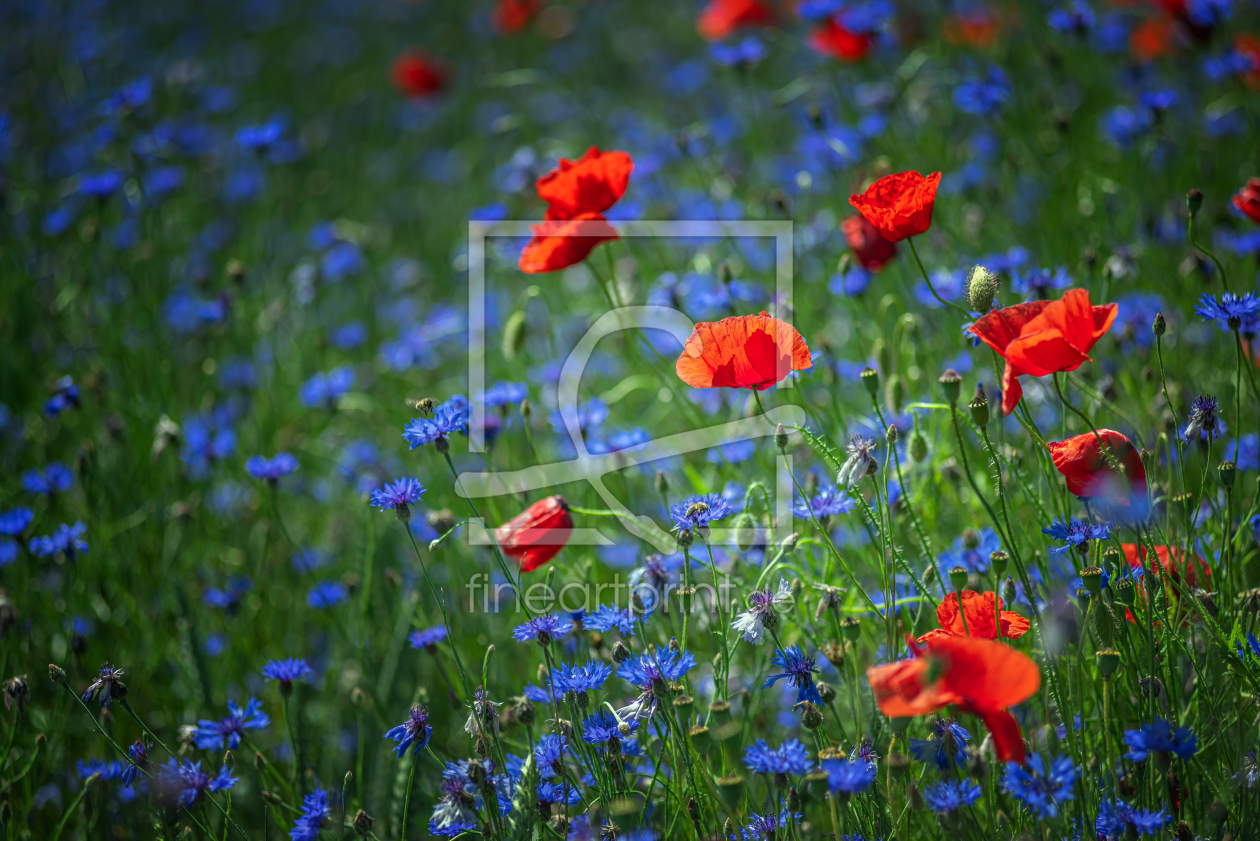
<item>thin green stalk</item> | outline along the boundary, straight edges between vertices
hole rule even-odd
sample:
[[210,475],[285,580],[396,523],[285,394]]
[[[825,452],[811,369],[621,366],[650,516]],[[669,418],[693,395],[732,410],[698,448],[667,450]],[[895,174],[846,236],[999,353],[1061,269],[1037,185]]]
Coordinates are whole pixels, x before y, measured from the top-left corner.
[[944,305],[952,308],[960,313],[967,319],[972,319],[973,315],[968,311],[963,308],[944,299],[938,294],[933,285],[928,274],[925,269],[917,252],[913,237],[907,237],[905,241],[909,244],[912,254],[926,284],[930,292],[937,301]]

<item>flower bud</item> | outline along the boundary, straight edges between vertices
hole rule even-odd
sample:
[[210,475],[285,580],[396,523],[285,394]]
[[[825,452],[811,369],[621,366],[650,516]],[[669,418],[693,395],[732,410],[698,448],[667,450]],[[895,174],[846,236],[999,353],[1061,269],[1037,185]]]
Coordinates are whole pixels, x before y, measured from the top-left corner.
[[66,676],[64,670],[58,666],[53,664],[49,664],[49,677],[54,683],[61,684],[66,684]]
[[945,371],[938,379],[947,402],[952,407],[956,406],[959,398],[961,387],[962,378],[954,369],[950,368]]
[[1186,193],[1186,201],[1188,210],[1191,217],[1194,217],[1202,207],[1204,196],[1201,190],[1197,188],[1193,188]]
[[675,540],[679,548],[685,550],[690,548],[694,544],[695,536],[691,529],[680,529],[675,534]]
[[785,450],[788,444],[788,436],[783,424],[778,424],[774,434],[774,446],[781,451]]
[[1091,623],[1100,644],[1105,647],[1109,647],[1114,644],[1116,628],[1116,619],[1109,605],[1101,600],[1096,600],[1091,612]]
[[983,314],[988,312],[992,305],[998,289],[998,284],[996,276],[988,271],[984,266],[976,265],[968,278],[966,294],[969,306],[972,311]]
[[1096,655],[1100,674],[1107,680],[1116,672],[1120,665],[1121,661],[1120,655],[1116,650],[1108,648],[1098,650]]
[[837,692],[835,688],[828,683],[821,681],[816,681],[816,687],[820,697],[825,705],[833,702],[837,696]]
[[743,511],[735,518],[734,525],[737,546],[743,551],[748,551],[754,543],[756,535],[756,521],[750,513]]
[[845,660],[845,650],[842,644],[834,641],[829,641],[822,646],[821,652],[831,665],[839,669],[843,667]]
[[982,394],[970,400],[969,407],[973,421],[981,430],[985,429],[988,423],[990,414],[988,401]]
[[879,389],[879,373],[874,369],[867,367],[862,371],[860,376],[863,385],[871,397],[875,397]]
[[888,409],[895,414],[899,414],[905,397],[905,383],[903,378],[898,374],[894,373],[889,378],[885,387],[885,402]]
[[1161,337],[1166,333],[1167,325],[1165,318],[1162,312],[1158,312],[1155,317],[1152,326],[1153,333],[1157,337]]
[[1003,584],[1002,597],[1005,602],[1009,604],[1015,601],[1017,595],[1016,586],[1012,576],[1008,575],[1005,583]]
[[528,399],[524,398],[519,405],[519,411],[522,417],[528,420],[532,415],[532,407]]
[[630,651],[623,641],[619,640],[614,645],[612,651],[612,656],[615,662],[619,664],[624,662],[632,656]]
[[660,470],[656,472],[654,484],[656,492],[664,497],[667,494],[669,486],[668,480],[664,472]]
[[890,445],[895,445],[899,437],[899,433],[895,425],[889,424],[886,430],[885,436],[886,442]]
[[803,705],[801,711],[801,722],[803,727],[810,730],[815,730],[822,726],[823,720],[823,716],[819,708],[806,700]]
[[352,821],[352,825],[356,833],[362,837],[367,837],[371,830],[372,825],[374,821],[364,810],[359,809],[354,816]]
[[910,442],[909,453],[912,460],[916,463],[921,463],[928,457],[928,443],[925,437],[916,431]]
[[785,554],[793,552],[800,538],[799,533],[793,532],[786,536],[781,542],[780,546]]

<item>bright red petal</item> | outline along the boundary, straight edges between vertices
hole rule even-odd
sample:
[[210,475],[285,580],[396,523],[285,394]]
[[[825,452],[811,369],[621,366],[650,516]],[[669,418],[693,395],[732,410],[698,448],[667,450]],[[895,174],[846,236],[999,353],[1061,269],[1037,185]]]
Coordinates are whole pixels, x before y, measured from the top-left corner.
[[584,213],[602,213],[612,207],[622,196],[627,188],[634,165],[630,155],[620,151],[602,152],[596,147],[591,147],[577,162],[560,159],[558,168],[539,178],[536,183],[537,194],[549,205],[549,218],[572,219]]
[[534,274],[558,271],[581,262],[601,243],[618,239],[617,233],[599,213],[588,213],[571,220],[549,221],[533,227],[535,235],[522,252],[519,261],[519,267],[524,273]]
[[812,367],[812,357],[804,340],[791,325],[762,313],[758,315],[733,317],[717,322],[700,322],[695,325],[676,364],[676,372],[681,380],[692,387],[703,388],[717,387],[765,389],[780,381],[793,370],[803,370]]

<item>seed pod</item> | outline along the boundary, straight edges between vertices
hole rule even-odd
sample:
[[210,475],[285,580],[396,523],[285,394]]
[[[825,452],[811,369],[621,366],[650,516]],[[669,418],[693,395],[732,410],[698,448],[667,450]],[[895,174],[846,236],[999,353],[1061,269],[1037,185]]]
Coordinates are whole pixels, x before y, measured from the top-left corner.
[[1109,679],[1117,670],[1121,663],[1120,655],[1116,650],[1109,648],[1105,648],[1099,650],[1096,654],[1100,673],[1105,679]]
[[1086,588],[1092,596],[1098,596],[1101,591],[1103,571],[1099,567],[1093,566],[1088,566],[1081,570],[1080,577]]
[[743,775],[731,775],[716,779],[715,783],[719,797],[729,812],[739,812],[744,796],[745,781]]
[[1115,601],[1124,606],[1131,607],[1135,604],[1136,598],[1136,588],[1132,580],[1128,578],[1120,578],[1112,583],[1111,588]]
[[988,401],[982,394],[972,399],[969,404],[973,422],[982,430],[986,428],[988,424],[990,414]]
[[954,369],[950,368],[945,371],[938,379],[947,402],[952,407],[956,406],[960,395],[962,378]]
[[863,385],[870,396],[873,397],[878,393],[879,387],[879,373],[874,369],[867,367],[862,371],[860,376]]
[[996,550],[990,553],[990,562],[995,578],[1000,579],[1005,572],[1008,564],[1009,556],[1005,551],[1000,550]]

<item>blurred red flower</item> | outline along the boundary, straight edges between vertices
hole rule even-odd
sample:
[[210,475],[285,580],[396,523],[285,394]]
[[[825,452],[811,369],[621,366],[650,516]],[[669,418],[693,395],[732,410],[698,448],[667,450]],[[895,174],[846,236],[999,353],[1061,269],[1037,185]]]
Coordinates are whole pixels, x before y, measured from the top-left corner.
[[573,528],[573,522],[567,501],[559,495],[538,500],[523,512],[496,529],[495,536],[505,555],[517,561],[522,572],[530,572],[552,560],[567,543]]
[[[1132,503],[1145,508],[1147,493],[1146,473],[1138,450],[1126,436],[1113,430],[1099,428],[1097,436],[1093,431],[1078,435],[1061,442],[1047,443],[1055,467],[1065,477],[1068,491],[1079,498],[1102,498],[1128,506]],[[1124,470],[1127,484],[1122,486],[1120,478],[1107,460],[1099,444],[1099,438],[1115,460]]]
[[1137,60],[1145,63],[1153,61],[1170,53],[1173,45],[1174,25],[1172,19],[1165,17],[1149,18],[1134,28],[1130,35],[1130,50]]
[[[1199,586],[1206,586],[1207,582],[1198,583],[1200,573],[1206,578],[1210,577],[1210,571],[1205,561],[1197,554],[1193,554],[1193,562],[1187,563],[1185,549],[1160,545],[1154,547],[1155,554],[1164,571],[1173,581],[1181,582],[1184,573],[1185,587],[1192,588]],[[1126,543],[1121,545],[1127,560],[1132,568],[1143,567],[1148,556],[1147,547]],[[1139,586],[1138,590],[1139,596],[1145,591]]]
[[1241,75],[1245,84],[1254,89],[1260,89],[1260,39],[1250,33],[1240,33],[1235,36],[1234,43],[1234,51],[1250,58],[1251,69]]
[[585,260],[600,243],[617,239],[618,235],[602,214],[616,203],[625,192],[634,165],[631,157],[622,151],[604,152],[593,146],[577,162],[561,158],[557,168],[537,179],[536,192],[548,205],[543,225],[533,226],[534,236],[520,255],[519,268],[526,273],[542,273],[560,270]]
[[885,239],[875,227],[859,213],[842,220],[842,229],[849,246],[853,251],[861,265],[869,271],[879,272],[896,254],[896,245]]
[[1238,193],[1233,196],[1233,205],[1254,222],[1260,225],[1260,178],[1251,178]]
[[724,39],[737,29],[744,26],[767,25],[774,21],[774,10],[761,0],[711,0],[702,11],[697,22],[697,31],[705,40],[716,41]]
[[447,72],[442,65],[422,52],[407,49],[397,56],[392,65],[391,74],[394,85],[407,96],[418,98],[428,96],[439,92],[446,86]]
[[1029,657],[1000,643],[964,636],[942,635],[927,641],[923,652],[912,645],[913,659],[870,667],[866,673],[879,708],[887,717],[911,717],[930,714],[952,704],[979,716],[993,735],[998,761],[1023,762],[1025,753],[1022,735],[1017,722],[1006,709],[1034,695],[1040,686],[1039,668]]
[[813,29],[810,33],[808,39],[809,46],[817,52],[843,62],[856,62],[868,55],[875,41],[870,34],[850,31],[834,19],[829,19],[826,23]]
[[525,27],[541,10],[543,0],[500,0],[493,16],[493,24],[500,33],[513,33]]
[[696,388],[726,387],[764,390],[780,381],[793,370],[804,370],[812,367],[811,353],[801,335],[788,323],[769,316],[764,311],[757,315],[730,317],[717,322],[700,322],[695,325],[676,364],[677,375],[685,383]]
[[[995,625],[995,612],[1000,611],[1000,631],[1003,638],[1017,639],[1030,629],[1029,620],[1017,613],[1010,611],[1001,611],[1002,601],[993,591],[979,593],[968,590],[962,593],[963,612],[958,610],[958,593],[949,593],[937,607],[937,616],[940,628],[930,631],[919,638],[921,644],[943,636],[967,636],[979,639],[993,640],[998,637],[998,629]],[[965,627],[963,620],[965,614]]]
[[947,16],[943,24],[943,32],[946,40],[955,45],[985,49],[993,43],[1000,29],[1000,24],[996,15],[985,9]]
[[872,184],[862,195],[850,195],[850,203],[890,244],[923,233],[930,227],[935,198],[941,175],[938,171],[925,178],[914,170],[885,176]]
[[1097,341],[1109,330],[1117,315],[1117,305],[1091,306],[1088,290],[1069,289],[1060,300],[1029,302],[991,311],[971,325],[968,330],[998,352],[1006,361],[1001,388],[1003,414],[1010,414],[1022,399],[1022,388],[1017,378],[1026,374],[1038,377],[1075,370],[1086,361],[1092,361],[1088,354]]

